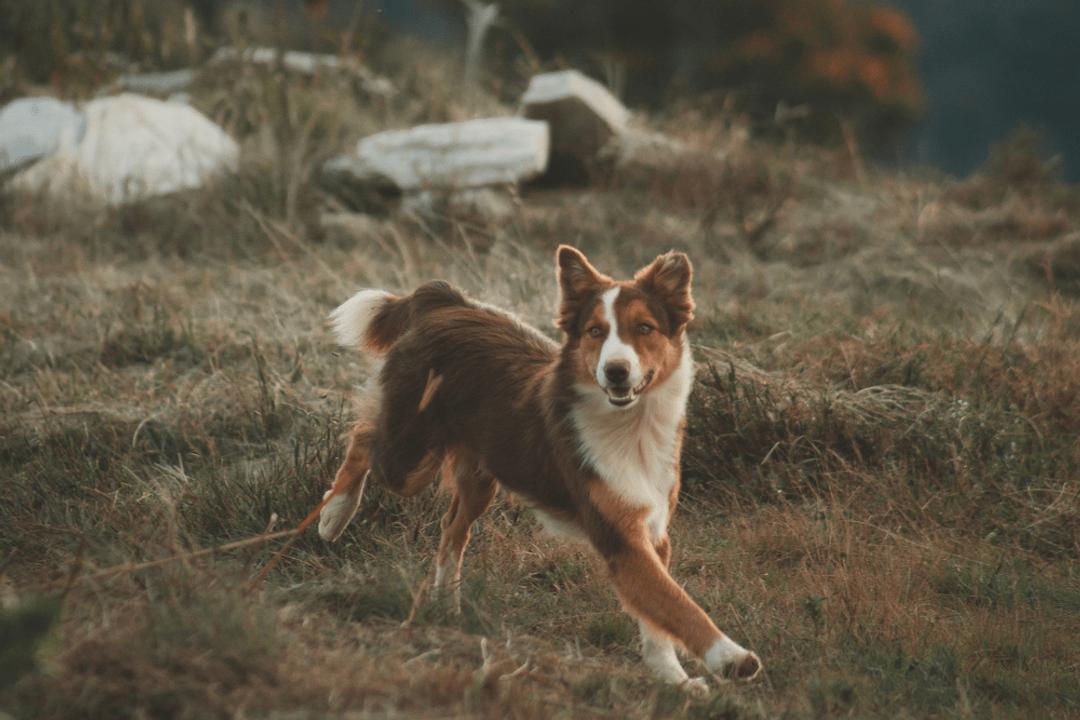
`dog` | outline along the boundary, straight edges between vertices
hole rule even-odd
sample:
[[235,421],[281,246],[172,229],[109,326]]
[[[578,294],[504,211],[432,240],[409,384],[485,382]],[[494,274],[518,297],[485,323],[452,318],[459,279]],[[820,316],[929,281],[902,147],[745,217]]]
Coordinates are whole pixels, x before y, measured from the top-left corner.
[[426,488],[440,471],[453,497],[441,524],[442,533],[435,564],[434,586],[452,591],[458,609],[463,556],[473,522],[486,511],[500,485],[533,509],[546,528],[586,541],[601,556],[622,606],[639,623],[644,664],[660,679],[698,692],[709,687],[703,678],[689,678],[675,652],[679,646],[701,659],[708,670],[727,680],[750,680],[763,667],[757,655],[725,636],[668,572],[672,550],[668,530],[680,489],[680,454],[687,400],[695,374],[686,330],[696,308],[691,294],[692,266],[684,252],[666,252],[626,281],[617,281],[595,269],[581,252],[563,244],[555,255],[560,296],[556,321],[564,337],[561,345],[509,314],[469,298],[446,282],[429,282],[403,298],[378,290],[361,290],[329,316],[338,343],[383,360],[376,378],[370,383],[361,417],[350,433],[346,455],[320,514],[319,533],[325,540],[337,540],[356,511],[368,476],[400,496],[412,496]]

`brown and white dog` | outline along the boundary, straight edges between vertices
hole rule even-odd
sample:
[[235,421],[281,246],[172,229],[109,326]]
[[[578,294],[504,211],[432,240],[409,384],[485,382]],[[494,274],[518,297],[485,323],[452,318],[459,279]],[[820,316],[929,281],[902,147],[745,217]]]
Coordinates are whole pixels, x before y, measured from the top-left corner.
[[586,540],[602,556],[623,607],[639,621],[645,663],[660,679],[699,691],[708,687],[701,678],[689,679],[675,653],[679,645],[703,660],[708,669],[728,679],[751,679],[761,670],[758,657],[726,636],[668,573],[671,551],[668,528],[680,487],[680,451],[686,403],[693,381],[693,364],[685,329],[693,314],[690,261],[684,253],[667,252],[637,273],[633,280],[619,282],[597,271],[578,250],[562,245],[557,253],[560,300],[557,322],[566,337],[561,346],[509,314],[472,300],[444,282],[430,282],[404,298],[375,290],[360,291],[332,313],[331,320],[339,343],[385,359],[367,398],[367,410],[352,431],[348,450],[320,518],[319,532],[325,540],[337,539],[355,512],[368,474],[397,494],[411,496],[428,486],[440,469],[454,497],[443,521],[434,585],[451,588],[458,604],[462,559],[473,522],[486,510],[500,484],[533,508],[546,527]]

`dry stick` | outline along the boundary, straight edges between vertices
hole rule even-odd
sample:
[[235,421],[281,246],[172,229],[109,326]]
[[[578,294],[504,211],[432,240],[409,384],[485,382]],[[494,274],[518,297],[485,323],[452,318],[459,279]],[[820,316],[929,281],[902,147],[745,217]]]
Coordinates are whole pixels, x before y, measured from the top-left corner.
[[[270,518],[262,533],[267,534],[272,532],[279,519],[277,513],[271,513]],[[255,560],[255,552],[253,551],[247,555],[244,561],[243,575],[247,575]]]
[[337,493],[336,482],[335,486],[295,529],[287,532],[292,536],[278,551],[264,567],[248,587],[248,591],[253,590],[277,565],[288,550],[299,536],[316,520],[323,509]]
[[75,585],[81,582],[137,572],[182,560],[188,560],[259,544],[284,537],[290,538],[262,570],[247,589],[252,590],[280,561],[285,552],[290,548],[300,534],[317,518],[324,507],[335,495],[337,491],[332,490],[308,515],[295,529],[272,532],[267,532],[241,540],[203,549],[138,563],[127,563],[78,577],[74,573],[65,580],[26,589],[44,592],[63,588],[65,594]]
[[410,609],[406,619],[401,623],[400,628],[410,628],[420,609],[425,603],[429,592],[433,584],[432,575],[434,571],[433,568],[425,577],[417,591],[414,594],[411,589],[409,590],[413,597]]
[[155,560],[138,563],[127,563],[111,567],[100,571],[77,577],[73,583],[68,579],[26,589],[44,592],[58,589],[62,589],[70,583],[75,584],[89,580],[94,580],[119,575],[128,574],[164,565],[175,561],[191,559],[271,541],[278,538],[296,534],[301,530],[293,529],[258,535],[249,538],[191,552],[178,554]]

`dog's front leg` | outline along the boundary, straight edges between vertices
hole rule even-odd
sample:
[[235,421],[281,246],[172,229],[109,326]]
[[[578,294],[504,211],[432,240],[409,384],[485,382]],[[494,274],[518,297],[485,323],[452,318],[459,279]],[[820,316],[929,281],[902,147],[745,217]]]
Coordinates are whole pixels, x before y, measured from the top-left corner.
[[663,679],[680,683],[685,681],[685,673],[680,667],[677,672],[667,660],[672,658],[675,648],[668,650],[661,640],[658,645],[655,639],[665,637],[681,644],[704,661],[709,670],[730,679],[748,680],[759,672],[761,664],[756,655],[737,644],[718,629],[708,616],[669,575],[656,551],[644,541],[629,540],[620,547],[605,554],[618,595],[626,610],[643,624],[643,632],[649,633],[645,651],[653,651],[657,664],[647,663]]
[[[699,677],[690,678],[679,661],[674,640],[668,634],[655,630],[646,620],[638,619],[642,644],[642,655],[645,665],[661,680],[668,683],[682,686],[692,693],[701,695],[708,692],[708,686],[705,680]],[[670,540],[666,536],[654,544],[655,551],[665,569],[670,567],[671,549]]]

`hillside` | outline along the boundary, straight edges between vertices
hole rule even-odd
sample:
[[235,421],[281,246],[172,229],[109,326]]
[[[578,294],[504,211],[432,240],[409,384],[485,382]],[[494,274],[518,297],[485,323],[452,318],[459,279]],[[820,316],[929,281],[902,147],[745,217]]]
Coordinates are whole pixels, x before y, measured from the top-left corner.
[[[403,45],[379,60],[399,93],[376,98],[347,75],[300,77],[265,68],[203,74],[190,90],[191,102],[241,143],[240,170],[210,187],[103,211],[6,192],[0,217],[0,639],[0,709],[18,718],[231,717],[1075,717],[1080,711],[1080,565],[1080,190],[1061,184],[1021,134],[971,179],[879,171],[848,152],[751,140],[739,118],[684,109],[635,121],[683,142],[689,150],[624,164],[577,187],[528,186],[496,194],[492,206],[402,206],[392,197],[365,198],[362,214],[319,178],[321,163],[375,130],[515,111],[479,91],[462,92],[447,62],[417,60],[423,49]],[[305,532],[263,582],[254,578],[284,540],[94,578],[99,570],[179,555],[295,526],[318,502],[341,458],[352,396],[369,371],[361,359],[332,345],[324,317],[357,287],[401,291],[438,276],[555,334],[553,253],[559,242],[578,246],[606,271],[626,275],[670,247],[687,251],[695,264],[697,378],[684,449],[685,490],[673,526],[673,573],[721,626],[765,661],[762,679],[694,699],[653,682],[638,660],[636,625],[621,612],[592,555],[548,538],[512,498],[501,496],[478,526],[466,558],[462,617],[434,597],[402,628],[428,576],[446,498],[433,492],[405,502],[371,486],[357,519],[337,545]]]

